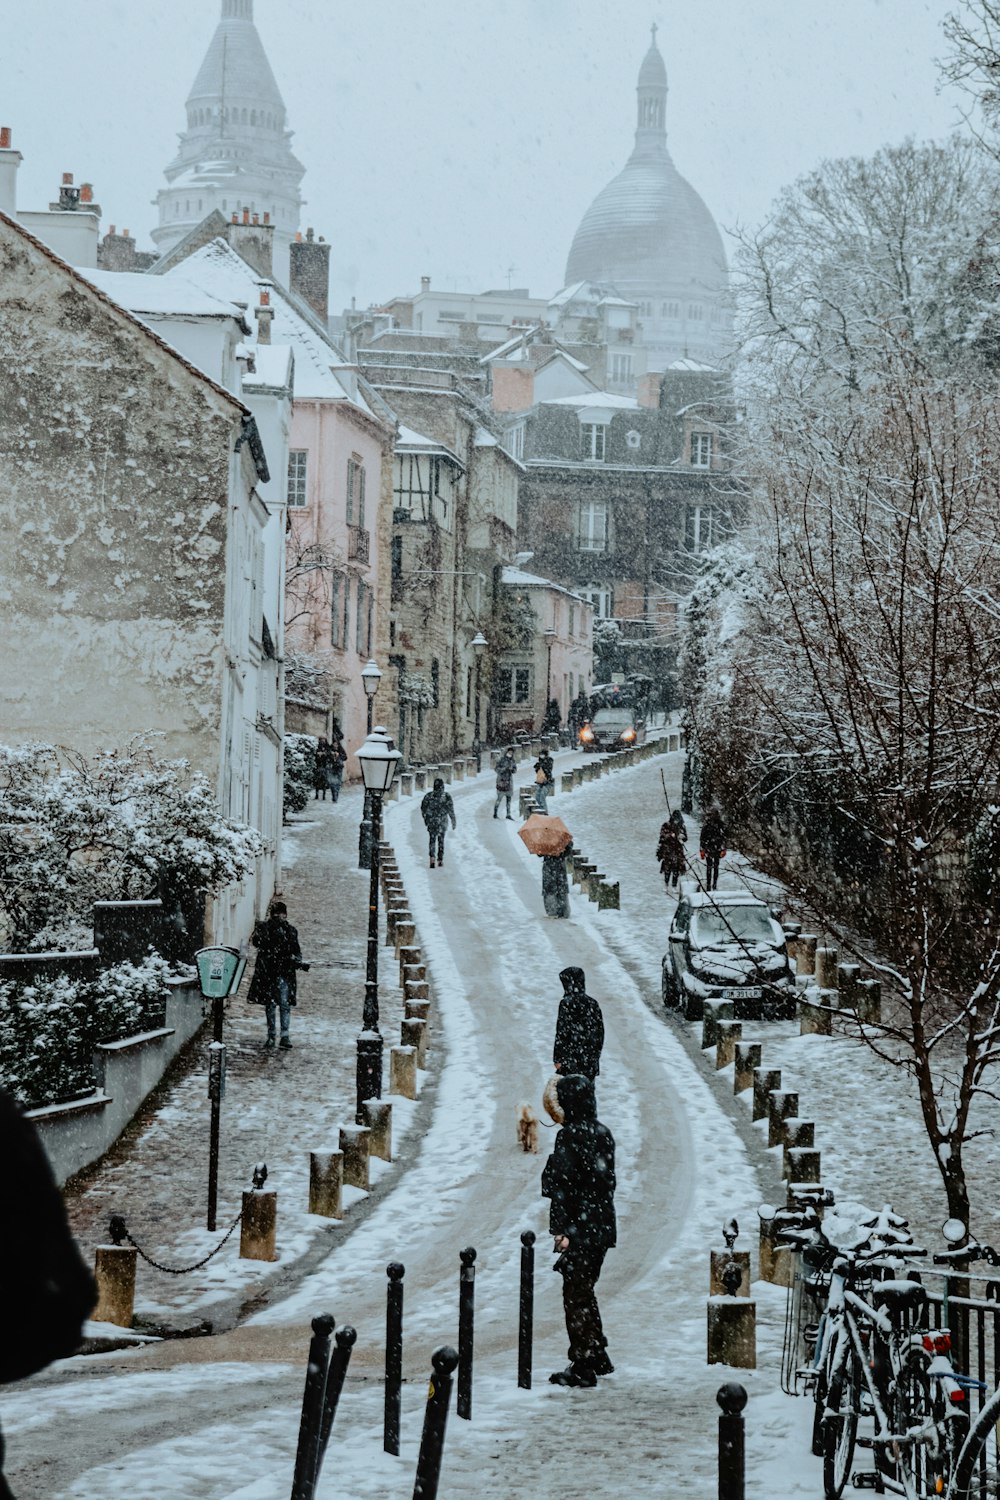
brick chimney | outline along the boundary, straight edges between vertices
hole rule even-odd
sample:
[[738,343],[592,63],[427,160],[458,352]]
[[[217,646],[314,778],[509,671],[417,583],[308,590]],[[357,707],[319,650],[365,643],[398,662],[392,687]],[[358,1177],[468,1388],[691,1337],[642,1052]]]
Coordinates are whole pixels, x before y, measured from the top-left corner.
[[639,377],[636,400],[639,406],[651,409],[659,409],[662,383],[662,372],[651,371]]
[[431,280],[430,276],[421,276],[420,280],[421,286],[421,292],[429,292],[431,285]]
[[534,403],[533,387],[534,383],[534,369],[523,364],[513,365],[496,364],[492,368],[492,392],[493,410],[500,412],[516,412],[529,410]]
[[16,214],[16,184],[17,174],[22,158],[21,153],[12,147],[12,135],[10,126],[0,127],[0,211],[12,217]]
[[231,248],[253,269],[261,276],[270,279],[273,274],[273,243],[274,227],[269,221],[269,215],[265,213],[263,222],[259,222],[259,215],[254,215],[252,220],[249,208],[244,207],[241,215],[234,215],[231,223],[226,226],[226,238]]
[[289,286],[291,291],[307,303],[325,327],[328,319],[329,275],[330,245],[321,237],[315,239],[313,228],[308,228],[304,239],[299,232],[289,248]]
[[261,288],[259,305],[253,312],[258,325],[257,339],[258,345],[269,345],[271,341],[271,325],[273,321],[274,311],[270,304],[270,290]]
[[137,270],[136,242],[126,227],[120,234],[113,223],[99,244],[98,251],[98,268],[122,273]]

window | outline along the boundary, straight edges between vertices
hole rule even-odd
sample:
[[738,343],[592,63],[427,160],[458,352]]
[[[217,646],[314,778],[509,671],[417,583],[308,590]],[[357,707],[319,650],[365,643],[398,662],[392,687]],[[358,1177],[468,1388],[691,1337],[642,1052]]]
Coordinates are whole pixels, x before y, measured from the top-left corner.
[[582,500],[579,505],[577,549],[602,552],[607,550],[608,536],[608,508],[607,501],[600,499]]
[[531,703],[532,694],[532,670],[530,665],[517,665],[498,668],[494,676],[494,689],[495,701],[502,705],[521,704]]
[[582,457],[588,461],[605,461],[605,448],[606,428],[604,424],[583,423],[581,427],[582,439]]
[[288,504],[290,508],[301,508],[307,505],[307,450],[290,450],[288,460]]
[[613,599],[612,590],[609,585],[594,583],[590,583],[579,590],[589,601],[593,607],[596,618],[611,618],[613,611]]
[[711,507],[699,505],[688,505],[686,513],[685,538],[685,546],[689,552],[702,552],[712,547],[713,520],[713,512]]
[[575,634],[575,625],[576,613],[574,604],[568,605],[568,635],[572,638]]
[[[432,516],[434,499],[438,499],[443,517],[447,519],[447,501],[442,493],[442,460],[437,457],[405,453],[397,455],[394,479],[394,510],[409,512],[413,519],[426,520]],[[450,474],[446,473],[445,478],[450,478]]]
[[366,597],[368,590],[364,582],[359,579],[357,589],[356,624],[355,641],[357,654],[362,655],[364,648],[364,631],[365,623],[368,617],[368,606]]
[[704,309],[702,304],[693,303],[688,305],[688,317],[693,321],[701,321],[704,317]]
[[365,471],[362,460],[356,454],[348,459],[347,470],[346,519],[348,525],[356,525],[363,530],[365,526]]
[[527,666],[519,666],[514,669],[514,703],[521,704],[529,702],[531,698],[531,668]]
[[508,429],[506,436],[506,447],[509,454],[516,459],[522,460],[524,453],[525,423],[521,422]]
[[342,645],[346,649],[349,643],[351,599],[351,575],[345,575],[343,579],[343,626],[341,640]]
[[633,379],[633,355],[629,353],[611,353],[609,361],[609,377],[612,382],[618,384],[631,384]]
[[391,580],[393,584],[400,582],[402,575],[402,536],[393,536],[391,543]]
[[373,630],[374,604],[374,592],[370,587],[367,591],[366,645],[365,643],[364,654],[367,658],[371,658],[372,654]]
[[331,646],[340,647],[342,643],[341,625],[342,621],[341,604],[342,575],[334,574],[331,579]]
[[713,444],[712,433],[691,433],[691,462],[693,466],[707,468],[711,466]]

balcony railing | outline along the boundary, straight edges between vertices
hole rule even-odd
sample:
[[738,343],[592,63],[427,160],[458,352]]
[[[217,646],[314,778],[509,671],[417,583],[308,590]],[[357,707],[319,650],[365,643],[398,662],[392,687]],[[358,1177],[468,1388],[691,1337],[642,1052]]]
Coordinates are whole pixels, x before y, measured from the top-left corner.
[[368,531],[356,526],[348,526],[348,560],[367,564],[369,560],[370,535]]

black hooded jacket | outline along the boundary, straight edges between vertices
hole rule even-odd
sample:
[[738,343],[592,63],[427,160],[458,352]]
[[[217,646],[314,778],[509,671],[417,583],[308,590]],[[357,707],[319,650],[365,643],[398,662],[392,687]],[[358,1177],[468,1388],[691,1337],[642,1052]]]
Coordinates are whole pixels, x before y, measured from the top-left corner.
[[426,793],[421,802],[421,814],[429,832],[436,833],[444,832],[450,819],[452,829],[457,825],[452,797],[445,789],[445,784],[443,778],[435,778],[432,791]]
[[550,1233],[568,1238],[571,1250],[600,1251],[616,1245],[615,1186],[615,1142],[610,1130],[597,1119],[593,1081],[581,1075],[571,1075],[559,1079],[557,1086],[558,1099],[564,1114],[564,1123],[556,1137],[554,1148],[542,1172],[542,1195],[550,1199]]
[[564,993],[559,1005],[553,1053],[553,1065],[561,1075],[581,1074],[593,1080],[599,1073],[599,1064],[604,1041],[604,1025],[600,1004],[586,993],[584,971],[576,966],[563,969],[559,976],[563,985]]

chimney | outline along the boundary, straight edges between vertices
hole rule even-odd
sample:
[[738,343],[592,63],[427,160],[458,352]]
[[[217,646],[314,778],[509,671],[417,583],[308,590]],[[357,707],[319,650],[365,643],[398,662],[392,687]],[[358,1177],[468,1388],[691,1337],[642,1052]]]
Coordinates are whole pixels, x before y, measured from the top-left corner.
[[49,211],[58,212],[74,211],[79,207],[81,190],[73,185],[74,181],[72,173],[63,172],[59,193],[58,201],[49,203]]
[[289,289],[308,304],[325,327],[328,321],[329,265],[331,246],[321,237],[315,240],[313,228],[308,228],[304,241],[299,233],[289,248]]
[[12,135],[10,126],[0,127],[0,211],[12,217],[16,214],[16,184],[17,172],[22,159],[21,153],[12,148]]
[[249,208],[244,207],[240,216],[234,215],[231,223],[226,226],[226,239],[232,249],[261,277],[270,280],[273,274],[273,246],[274,226],[268,222],[260,223],[258,214],[251,215]]
[[136,248],[135,239],[130,234],[127,228],[118,233],[115,225],[111,225],[109,231],[99,243],[97,264],[100,269],[118,272],[136,271]]
[[271,326],[274,314],[273,309],[270,305],[270,291],[262,289],[260,293],[260,304],[255,310],[255,316],[258,325],[257,342],[261,345],[269,345],[271,341]]
[[647,372],[639,378],[636,398],[639,406],[652,409],[659,409],[662,381],[662,372]]
[[421,284],[421,292],[429,292],[431,285],[431,280],[430,276],[421,276],[420,280]]
[[491,367],[493,409],[498,412],[515,412],[529,410],[534,403],[534,369],[523,364],[505,365],[499,362]]

